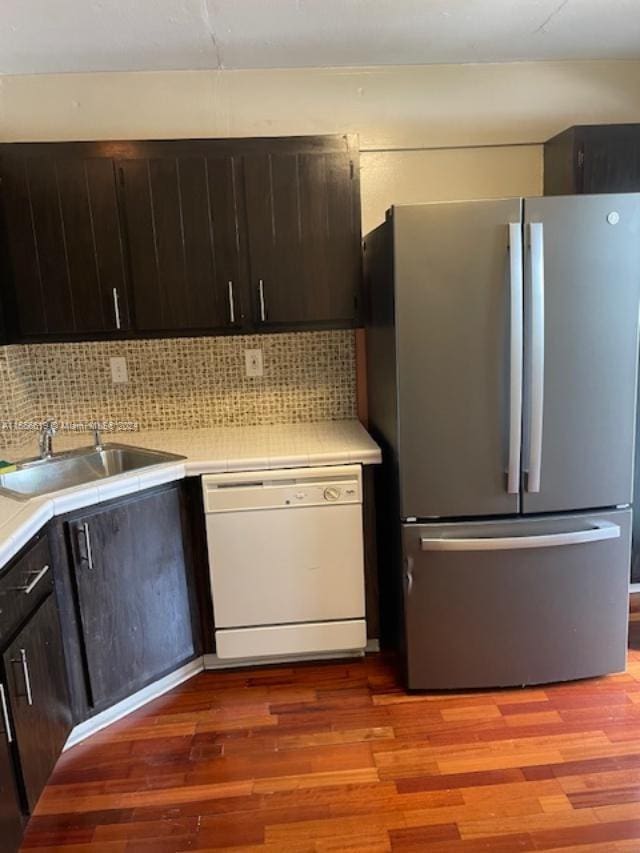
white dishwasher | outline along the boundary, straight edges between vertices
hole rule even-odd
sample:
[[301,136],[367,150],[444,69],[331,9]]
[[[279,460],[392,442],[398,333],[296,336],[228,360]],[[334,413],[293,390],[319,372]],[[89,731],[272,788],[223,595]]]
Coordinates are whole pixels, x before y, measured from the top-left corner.
[[363,546],[361,469],[359,465],[343,465],[334,467],[293,469],[202,476],[203,484],[217,654],[220,659],[270,658],[363,650],[366,644]]

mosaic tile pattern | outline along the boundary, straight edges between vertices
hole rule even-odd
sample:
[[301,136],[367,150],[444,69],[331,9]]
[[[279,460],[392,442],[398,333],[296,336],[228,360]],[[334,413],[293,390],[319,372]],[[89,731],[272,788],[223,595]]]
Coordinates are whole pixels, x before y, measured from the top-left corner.
[[[269,335],[30,345],[3,349],[20,351],[7,357],[19,366],[7,371],[0,365],[0,381],[5,392],[5,411],[12,420],[20,411],[37,420],[49,416],[72,423],[100,420],[137,422],[142,430],[297,423],[356,417],[354,332],[334,331]],[[244,349],[259,347],[263,349],[264,377],[254,379],[244,376]],[[124,385],[112,384],[109,359],[114,356],[125,356],[130,380]],[[13,434],[3,437],[15,446],[33,437]]]
[[26,347],[16,346],[5,346],[0,348],[0,450],[21,446],[33,438],[32,433],[23,428],[31,423],[35,416],[35,389],[32,378],[29,354]]

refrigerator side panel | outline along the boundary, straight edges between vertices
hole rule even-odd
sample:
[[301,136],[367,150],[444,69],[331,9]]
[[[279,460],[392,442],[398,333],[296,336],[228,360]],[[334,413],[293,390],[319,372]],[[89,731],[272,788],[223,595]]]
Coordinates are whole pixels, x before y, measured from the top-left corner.
[[398,454],[396,359],[392,229],[391,217],[387,221],[368,234],[364,240],[364,267],[365,289],[368,304],[366,334],[369,426],[376,439],[384,445],[386,456],[396,464]]
[[[527,320],[525,327],[525,429],[523,509],[525,513],[551,512],[628,504],[632,501],[634,440],[638,352],[638,319],[640,296],[640,198],[639,194],[531,198],[525,201],[525,301]],[[536,252],[541,261],[536,274]]]
[[397,384],[393,264],[392,213],[386,222],[368,234],[364,241],[364,262],[365,292],[367,296],[367,314],[366,335],[369,430],[382,449],[382,465],[374,466],[376,530],[379,596],[384,605],[380,612],[380,639],[384,646],[401,647],[403,639],[403,615],[402,608],[400,518],[398,475]]
[[[403,525],[403,544],[407,568],[405,581],[407,684],[414,689],[457,689],[513,686],[579,679],[626,669],[631,510],[619,510],[598,514],[580,514],[508,521],[449,525]],[[441,538],[449,543],[443,550],[437,549]]]
[[518,482],[513,493],[507,493],[510,421],[510,314],[511,296],[509,223],[514,223],[520,237],[521,199],[400,206],[393,209],[399,426],[401,514],[403,518],[459,517],[513,514],[518,513]]

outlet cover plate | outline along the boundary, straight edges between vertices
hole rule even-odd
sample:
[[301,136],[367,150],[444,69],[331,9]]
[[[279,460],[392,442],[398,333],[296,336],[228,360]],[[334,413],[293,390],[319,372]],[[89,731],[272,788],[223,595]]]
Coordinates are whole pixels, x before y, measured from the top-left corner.
[[124,384],[128,382],[128,372],[126,359],[123,357],[110,357],[110,362],[112,381],[115,384]]
[[252,378],[259,378],[263,376],[263,352],[261,348],[254,349],[245,349],[245,372],[247,377]]

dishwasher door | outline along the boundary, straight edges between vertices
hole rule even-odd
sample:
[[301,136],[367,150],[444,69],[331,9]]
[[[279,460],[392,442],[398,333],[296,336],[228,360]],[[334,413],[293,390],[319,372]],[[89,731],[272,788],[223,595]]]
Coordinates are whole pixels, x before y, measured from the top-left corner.
[[[209,558],[218,654],[222,656],[224,629],[240,629],[253,638],[250,653],[257,656],[268,647],[274,654],[291,654],[302,651],[317,651],[354,646],[353,631],[346,631],[347,640],[337,639],[344,634],[345,620],[361,620],[357,636],[364,637],[365,600],[360,466],[340,466],[335,468],[269,472],[264,475],[211,475],[203,478]],[[316,647],[309,649],[299,638],[312,636]],[[307,625],[306,632],[290,628]],[[266,625],[279,630],[265,632]]]

